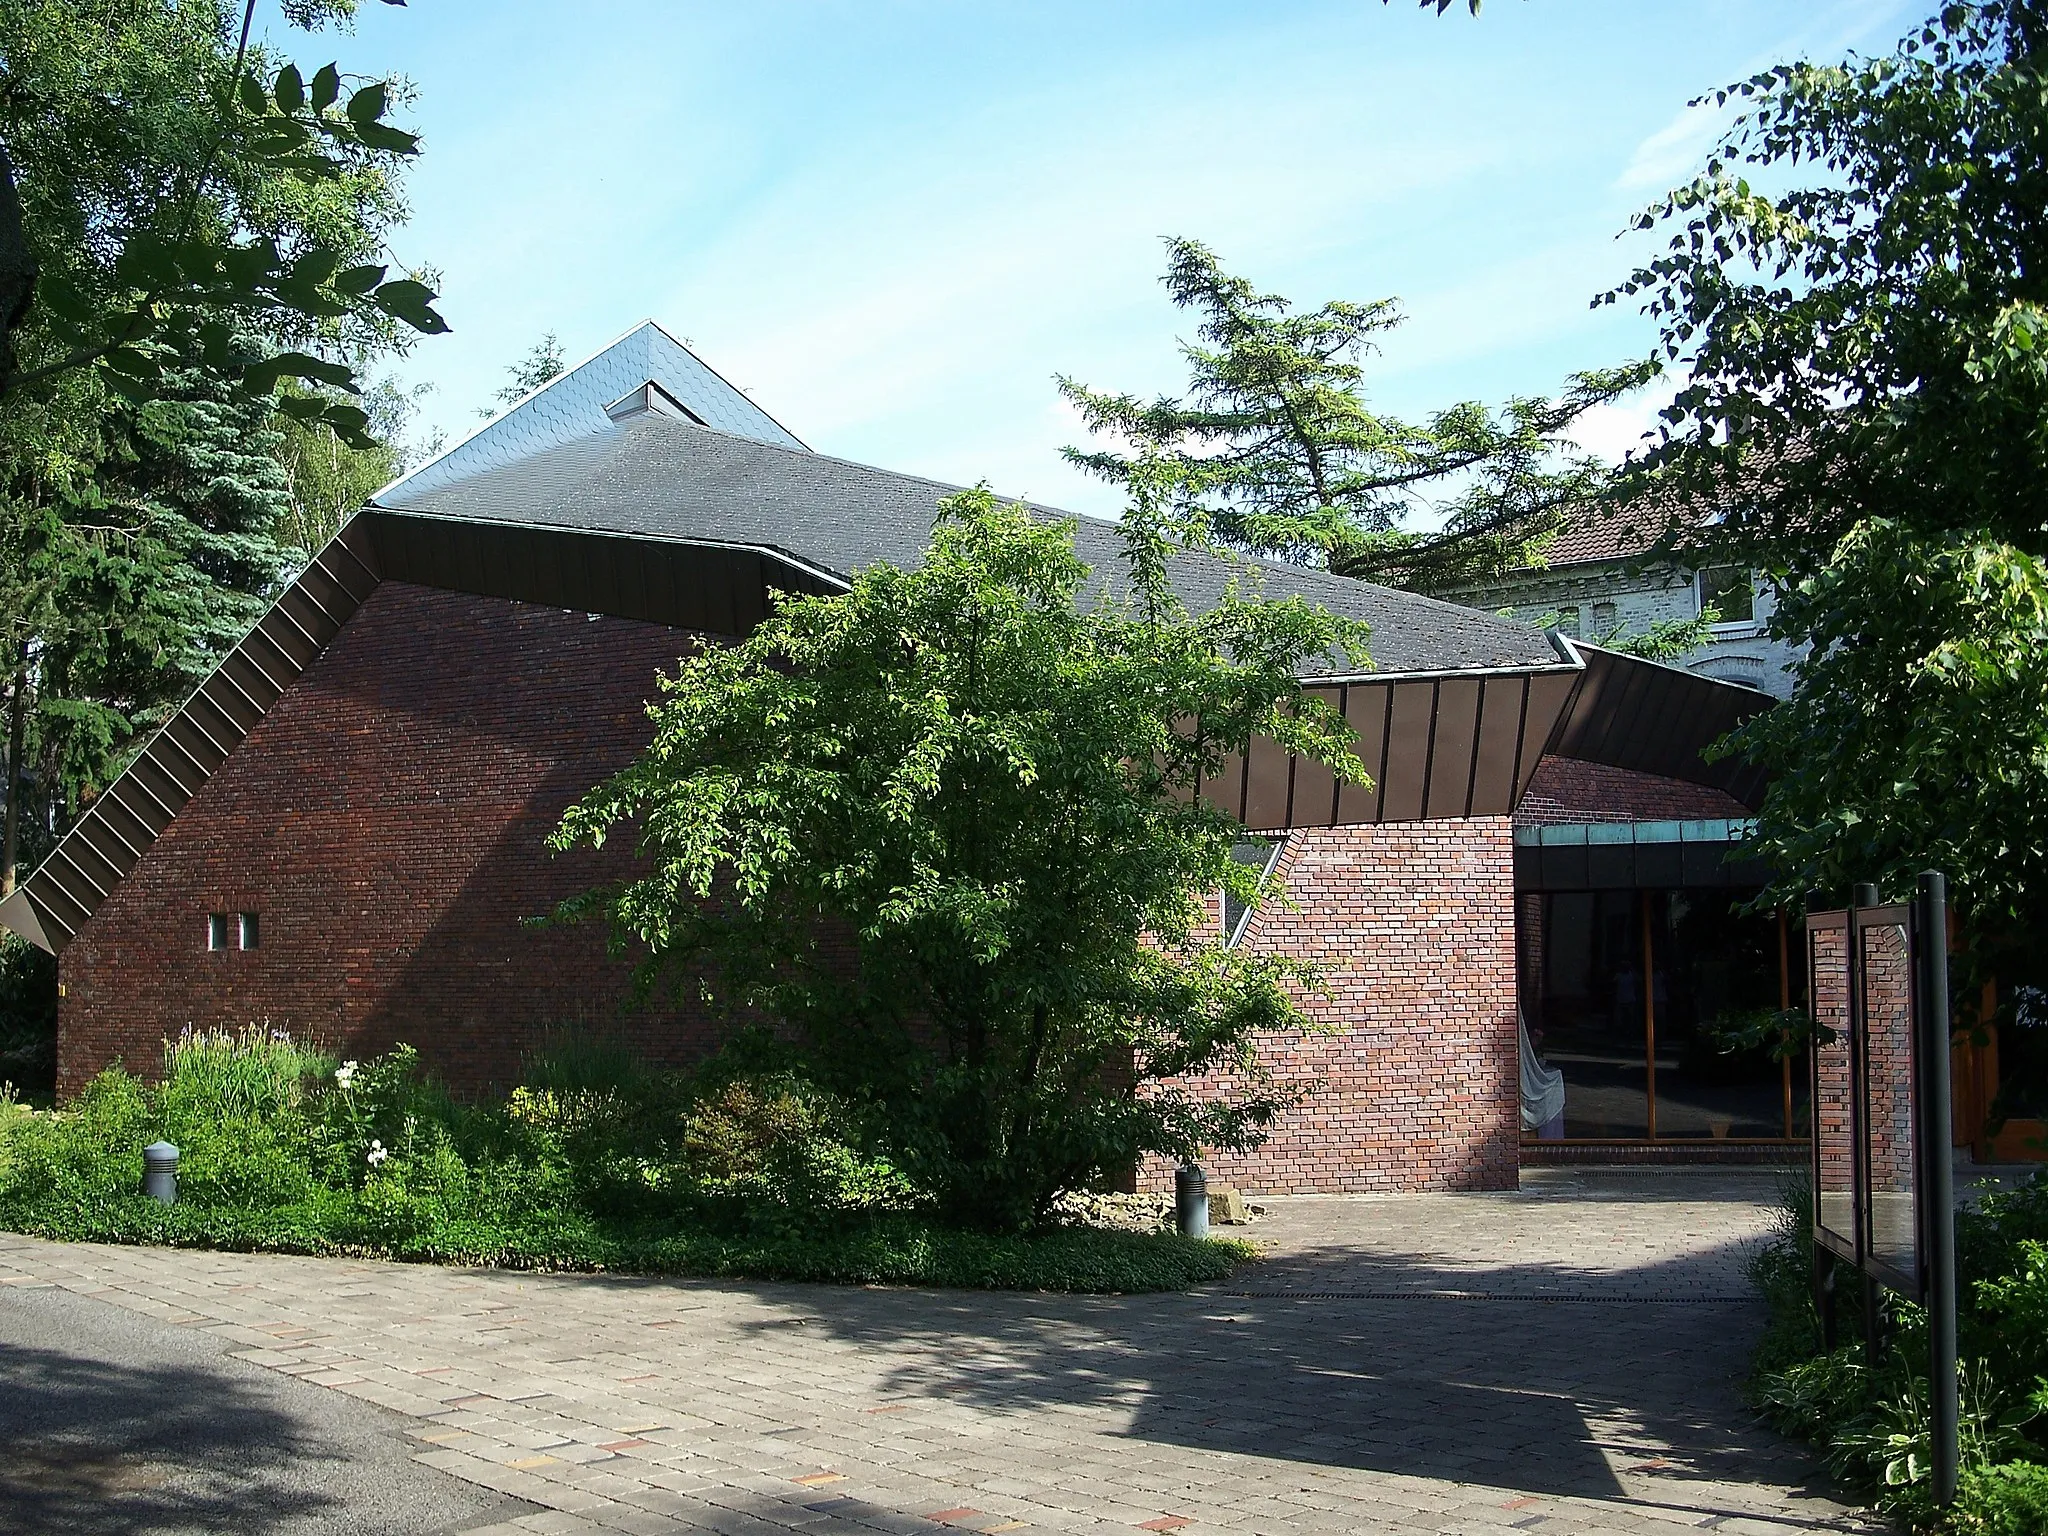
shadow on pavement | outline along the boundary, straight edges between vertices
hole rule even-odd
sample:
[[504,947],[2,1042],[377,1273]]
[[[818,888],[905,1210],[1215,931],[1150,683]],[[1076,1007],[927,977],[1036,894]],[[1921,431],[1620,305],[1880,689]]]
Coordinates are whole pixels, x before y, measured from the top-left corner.
[[220,1373],[183,1366],[129,1368],[46,1349],[10,1345],[0,1357],[0,1439],[0,1530],[27,1532],[147,1533],[263,1529],[335,1504],[324,1492],[283,1487],[270,1475],[293,1461],[322,1456],[291,1418],[262,1400],[260,1392]]
[[1683,1504],[1681,1484],[1708,1482],[1800,1484],[1812,1475],[1805,1453],[1758,1426],[1741,1401],[1739,1385],[1762,1313],[1741,1295],[1697,1292],[1699,1258],[1740,1249],[1727,1244],[1666,1265],[1634,1266],[1618,1279],[1551,1264],[1506,1264],[1486,1272],[1480,1300],[1470,1266],[1444,1267],[1425,1255],[1373,1252],[1369,1287],[1363,1287],[1355,1249],[1297,1251],[1210,1291],[1165,1296],[1095,1297],[753,1287],[765,1300],[798,1308],[810,1323],[897,1362],[885,1377],[885,1396],[949,1399],[997,1416],[1049,1408],[1101,1415],[1100,1433],[1189,1449],[1485,1485],[1522,1493],[1614,1499],[1625,1495],[1616,1468],[1652,1475]]

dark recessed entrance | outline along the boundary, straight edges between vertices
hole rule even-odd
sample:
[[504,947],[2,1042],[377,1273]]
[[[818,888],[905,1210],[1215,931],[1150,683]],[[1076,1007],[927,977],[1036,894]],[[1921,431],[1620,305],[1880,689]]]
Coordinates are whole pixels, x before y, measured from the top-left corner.
[[[1563,1118],[1525,1136],[1528,1141],[1719,1144],[1792,1142],[1808,1134],[1805,1073],[1761,1047],[1726,1049],[1745,1024],[1802,1000],[1803,977],[1789,933],[1776,915],[1740,912],[1756,890],[1753,873],[1725,856],[1743,827],[1735,823],[1640,823],[1525,829],[1518,837],[1518,953],[1522,1009],[1532,1045],[1547,1066],[1564,1074]],[[1531,889],[1548,864],[1559,888]],[[1563,860],[1543,856],[1569,848]]]

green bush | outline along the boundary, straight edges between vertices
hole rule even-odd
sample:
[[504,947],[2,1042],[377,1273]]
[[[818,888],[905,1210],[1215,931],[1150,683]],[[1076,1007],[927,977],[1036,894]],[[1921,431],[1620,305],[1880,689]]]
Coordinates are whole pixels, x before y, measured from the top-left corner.
[[[342,1063],[266,1030],[186,1034],[167,1046],[163,1082],[150,1087],[117,1068],[99,1075],[63,1114],[38,1113],[0,1097],[0,1226],[57,1238],[551,1268],[880,1283],[1093,1291],[1157,1290],[1219,1280],[1254,1253],[1247,1244],[1068,1229],[997,1237],[953,1230],[928,1219],[929,1201],[898,1169],[852,1110],[757,1041],[744,1041],[688,1077],[655,1073],[599,1050],[568,1047],[538,1057],[505,1100],[462,1106],[427,1079],[413,1050]],[[140,1195],[141,1147],[162,1136],[181,1147],[181,1202],[168,1208]]]
[[2019,1189],[1986,1197],[1976,1209],[1958,1212],[1961,1489],[1953,1509],[1937,1510],[1932,1495],[1927,1316],[1922,1308],[1884,1292],[1878,1359],[1865,1360],[1859,1285],[1841,1285],[1836,1300],[1840,1348],[1826,1353],[1811,1291],[1811,1206],[1803,1181],[1787,1189],[1775,1235],[1750,1262],[1750,1274],[1770,1307],[1751,1381],[1752,1401],[1775,1428],[1816,1444],[1836,1477],[1907,1530],[2042,1535],[2048,1528],[2048,1278],[2048,1171]]
[[2022,1462],[1969,1469],[1961,1478],[1953,1524],[1955,1531],[1975,1536],[2039,1536],[2048,1531],[2048,1466]]

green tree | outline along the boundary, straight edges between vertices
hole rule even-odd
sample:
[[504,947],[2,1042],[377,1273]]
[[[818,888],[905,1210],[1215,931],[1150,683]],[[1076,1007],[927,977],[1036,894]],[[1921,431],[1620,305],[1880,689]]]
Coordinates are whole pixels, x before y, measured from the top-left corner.
[[[561,374],[564,366],[564,356],[560,341],[555,332],[549,331],[521,358],[507,368],[507,383],[494,393],[498,408],[512,405],[528,394]],[[485,408],[478,413],[488,417],[497,413],[495,409]]]
[[[1185,1158],[1204,1146],[1246,1147],[1290,1096],[1260,1075],[1250,1044],[1260,1030],[1307,1028],[1288,988],[1313,981],[1297,964],[1226,948],[1203,900],[1220,888],[1255,903],[1261,877],[1231,856],[1241,829],[1190,791],[1258,734],[1359,779],[1343,722],[1301,692],[1295,669],[1308,658],[1358,651],[1362,629],[1297,600],[1272,601],[1236,588],[1211,612],[1186,614],[1167,577],[1183,553],[1155,498],[1142,499],[1124,527],[1128,566],[1095,601],[1071,529],[975,490],[950,500],[919,568],[869,567],[844,596],[786,600],[746,641],[684,658],[654,707],[655,739],[638,761],[569,811],[554,841],[561,848],[635,835],[644,872],[565,905],[563,916],[605,916],[620,943],[644,952],[643,981],[701,990],[733,1012],[784,1021],[807,1039],[832,1084],[873,1107],[899,1158],[955,1222],[1012,1229],[1041,1217],[1055,1192],[1104,1180],[1149,1151]],[[1216,1070],[1238,1073],[1239,1092],[1208,1097],[1168,1080]]]
[[[1783,895],[1870,878],[1900,883],[1917,867],[1944,865],[1978,946],[2044,931],[2048,852],[2020,804],[2048,751],[2048,716],[2029,695],[2038,626],[2032,583],[2048,544],[2041,489],[2048,475],[2048,95],[2048,7],[2036,0],[1950,3],[1886,56],[1776,66],[1715,96],[1743,108],[1700,176],[1641,217],[1641,227],[1668,232],[1668,246],[1604,302],[1635,296],[1662,327],[1661,359],[1681,380],[1658,442],[1636,468],[1634,489],[1678,510],[1716,508],[1702,535],[1708,558],[1760,568],[1783,586],[1775,632],[1813,648],[1790,703],[1739,732],[1733,744],[1776,772],[1763,817],[1764,846],[1780,863]],[[1964,730],[1958,709],[2006,709]]]
[[1795,882],[1839,893],[1864,880],[1901,892],[1928,866],[1963,874],[1968,909],[1995,949],[2048,929],[2048,887],[2041,864],[2048,845],[2048,562],[2003,542],[1965,533],[1931,536],[1890,520],[1869,518],[1844,537],[1825,566],[1783,598],[1786,623],[1814,644],[1800,667],[1794,703],[1759,716],[1739,734],[1743,749],[1782,768],[1763,809],[1762,830],[1796,894]]
[[[398,178],[417,143],[383,121],[395,88],[384,82],[344,82],[331,66],[307,81],[249,44],[250,7],[221,0],[128,0],[85,8],[49,0],[0,0],[0,372],[0,646],[0,684],[7,700],[0,894],[85,798],[119,771],[136,738],[233,642],[291,565],[292,479],[279,477],[294,434],[378,451],[352,394],[356,364],[438,324],[417,280],[384,283],[377,253],[406,208]],[[309,26],[349,11],[342,0],[294,0],[287,15]]]
[[[112,393],[146,399],[164,371],[198,363],[263,395],[283,376],[326,384],[283,405],[356,440],[366,425],[348,355],[370,337],[389,343],[399,331],[445,330],[417,273],[392,278],[376,255],[382,230],[403,211],[392,172],[417,151],[417,137],[384,121],[397,87],[390,81],[345,82],[332,64],[306,77],[250,44],[255,2],[131,0],[84,8],[50,0],[0,2],[0,405],[82,368],[94,370]],[[314,27],[353,11],[353,0],[297,0],[284,8],[294,23]],[[249,336],[270,343],[251,354]]]
[[[409,438],[418,400],[433,389],[426,383],[405,391],[388,377],[364,390],[359,402],[367,417],[368,445],[347,443],[324,421],[304,421],[280,412],[269,424],[283,439],[278,453],[290,483],[290,540],[307,558],[317,553],[374,494],[420,460],[439,452],[439,437],[415,445]],[[280,390],[288,395],[294,391],[288,382]]]
[[[1098,391],[1063,376],[1058,383],[1092,432],[1111,439],[1111,447],[1065,450],[1070,461],[1124,487],[1150,462],[1171,463],[1189,504],[1202,508],[1223,540],[1248,551],[1420,589],[1436,589],[1536,562],[1570,515],[1604,488],[1605,470],[1569,444],[1569,425],[1587,409],[1637,385],[1645,370],[1628,368],[1576,375],[1557,399],[1515,398],[1498,410],[1467,401],[1414,424],[1372,412],[1362,395],[1363,363],[1402,318],[1396,301],[1332,302],[1307,313],[1225,271],[1214,254],[1194,240],[1173,239],[1164,281],[1176,305],[1199,313],[1198,341],[1182,344],[1191,378],[1186,396],[1152,400]],[[1406,526],[1420,510],[1433,513],[1441,527],[1430,533]]]

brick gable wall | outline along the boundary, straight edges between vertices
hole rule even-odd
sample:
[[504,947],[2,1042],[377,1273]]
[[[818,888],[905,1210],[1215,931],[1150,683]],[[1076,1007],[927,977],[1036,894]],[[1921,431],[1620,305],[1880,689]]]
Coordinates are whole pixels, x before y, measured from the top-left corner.
[[[1320,1085],[1306,1101],[1283,1117],[1264,1146],[1247,1155],[1213,1154],[1203,1163],[1213,1184],[1262,1193],[1351,1192],[1515,1188],[1520,1142],[1514,915],[1509,818],[1502,817],[1304,830],[1290,834],[1274,873],[1284,881],[1292,906],[1273,904],[1254,914],[1240,943],[1252,951],[1295,953],[1316,963],[1326,978],[1322,994],[1303,996],[1304,1009],[1333,1032],[1268,1037],[1259,1046],[1263,1064],[1282,1082]],[[1172,1167],[1155,1158],[1140,1173],[1144,1188],[1171,1188]]]
[[[657,626],[386,582],[206,784],[61,955],[59,1092],[72,1093],[111,1059],[148,1075],[160,1067],[162,1041],[186,1026],[270,1024],[359,1056],[411,1041],[449,1081],[469,1088],[512,1080],[524,1053],[549,1029],[614,1020],[629,972],[596,926],[534,931],[521,924],[622,866],[626,848],[549,857],[543,842],[568,803],[629,760],[650,734],[643,703],[692,637]],[[631,1018],[623,1033],[655,1060],[685,1060],[712,1039],[706,1020],[666,1010]],[[207,952],[207,914],[258,912],[261,942],[255,951]]]

